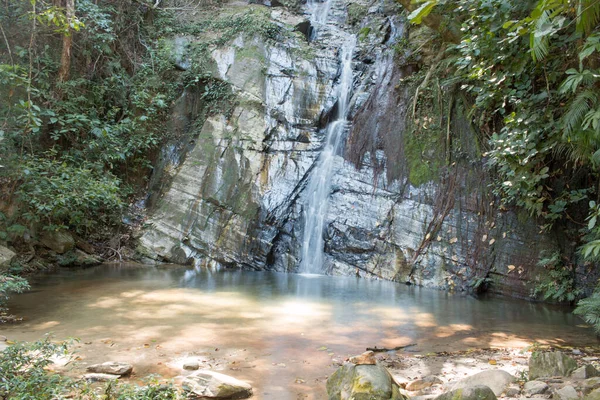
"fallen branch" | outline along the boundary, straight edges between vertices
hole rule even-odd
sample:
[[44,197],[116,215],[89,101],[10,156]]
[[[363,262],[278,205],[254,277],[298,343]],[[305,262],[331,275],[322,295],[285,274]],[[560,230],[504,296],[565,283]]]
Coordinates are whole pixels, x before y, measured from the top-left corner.
[[395,348],[386,348],[370,347],[366,348],[367,351],[380,352],[384,352],[401,350],[405,348],[412,347],[417,345],[416,343],[412,343],[407,345],[394,347]]

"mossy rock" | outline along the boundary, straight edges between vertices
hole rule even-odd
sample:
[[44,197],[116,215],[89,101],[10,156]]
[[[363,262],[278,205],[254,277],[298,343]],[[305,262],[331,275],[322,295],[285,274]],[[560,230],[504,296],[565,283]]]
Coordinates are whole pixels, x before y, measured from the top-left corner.
[[562,376],[569,376],[577,367],[576,361],[563,353],[558,351],[554,352],[534,352],[529,360],[529,379],[534,380],[541,377]]
[[407,400],[407,398],[400,393],[398,386],[386,368],[378,365],[356,365],[348,363],[339,368],[327,381],[327,391],[329,400],[344,400],[348,399],[359,400]]

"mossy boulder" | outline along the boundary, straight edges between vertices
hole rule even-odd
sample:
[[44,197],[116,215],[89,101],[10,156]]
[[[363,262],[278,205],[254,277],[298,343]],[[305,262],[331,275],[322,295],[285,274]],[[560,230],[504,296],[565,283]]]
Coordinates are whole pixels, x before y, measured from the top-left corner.
[[444,393],[434,399],[435,400],[496,400],[497,398],[493,391],[487,386],[483,385],[476,385],[457,389]]
[[75,247],[75,241],[73,237],[69,232],[63,231],[47,231],[41,236],[40,242],[46,247],[55,252],[59,254],[63,254]]
[[577,367],[576,361],[563,353],[559,351],[554,352],[534,352],[529,360],[529,379],[534,380],[541,377],[562,376],[569,376]]
[[344,400],[348,399],[359,400],[408,400],[405,396],[400,393],[399,387],[387,369],[379,365],[356,365],[349,363],[339,368],[327,381],[327,391],[329,400]]
[[15,257],[16,257],[16,253],[9,249],[5,247],[0,245],[0,268],[7,268]]
[[585,400],[600,400],[600,389],[595,389],[584,397]]

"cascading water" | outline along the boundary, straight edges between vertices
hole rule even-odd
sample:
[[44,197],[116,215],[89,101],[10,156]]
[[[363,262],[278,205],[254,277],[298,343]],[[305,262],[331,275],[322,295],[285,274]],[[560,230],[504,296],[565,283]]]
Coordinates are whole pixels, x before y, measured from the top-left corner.
[[[325,144],[313,171],[306,189],[307,196],[303,211],[304,222],[303,240],[301,251],[301,261],[299,271],[303,273],[321,273],[323,262],[323,249],[324,245],[323,234],[328,206],[328,199],[331,189],[331,181],[334,165],[348,124],[347,117],[353,82],[352,58],[356,45],[356,36],[344,34],[345,39],[340,49],[341,65],[341,71],[337,88],[337,113],[326,129]],[[320,25],[325,24],[330,5],[330,0],[325,3],[319,4],[311,4],[314,30],[313,37],[318,37]]]

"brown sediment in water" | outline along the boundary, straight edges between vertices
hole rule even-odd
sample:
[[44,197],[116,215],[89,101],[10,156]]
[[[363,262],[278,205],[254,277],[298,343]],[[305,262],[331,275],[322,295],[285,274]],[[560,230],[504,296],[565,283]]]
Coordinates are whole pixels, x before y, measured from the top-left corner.
[[[215,370],[250,382],[258,399],[325,398],[325,380],[346,357],[364,352],[366,347],[394,347],[416,342],[408,354],[422,354],[478,348],[524,348],[532,343],[582,346],[596,343],[596,338],[589,328],[577,326],[578,319],[564,311],[532,304],[498,299],[484,301],[382,282],[371,282],[355,279],[244,272],[194,272],[181,268],[100,269],[48,279],[44,284],[35,284],[35,291],[14,298],[11,311],[27,317],[20,323],[0,326],[0,334],[17,341],[34,341],[49,331],[57,340],[75,336],[81,340],[73,346],[79,359],[67,366],[71,374],[79,374],[90,364],[112,360],[134,364],[135,380],[153,373],[170,379],[191,373],[182,369],[184,361],[197,360],[202,368]],[[385,352],[380,358],[393,357]]]

